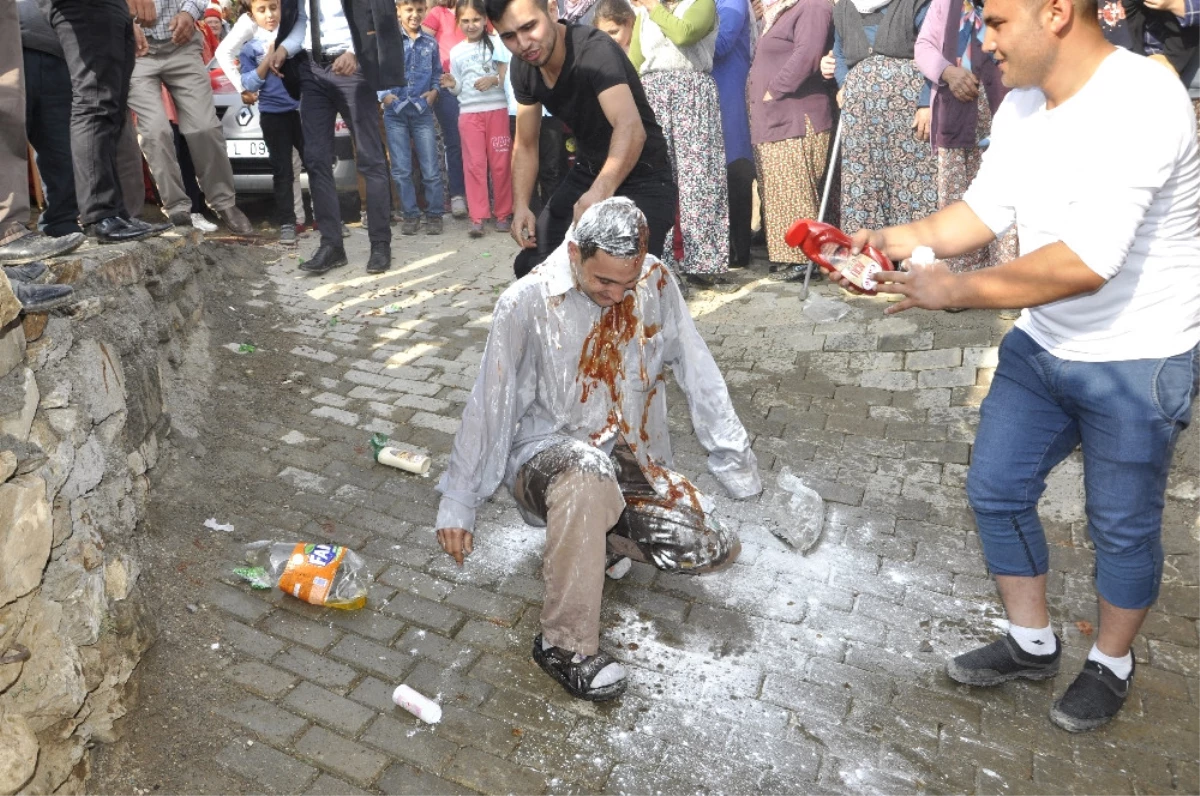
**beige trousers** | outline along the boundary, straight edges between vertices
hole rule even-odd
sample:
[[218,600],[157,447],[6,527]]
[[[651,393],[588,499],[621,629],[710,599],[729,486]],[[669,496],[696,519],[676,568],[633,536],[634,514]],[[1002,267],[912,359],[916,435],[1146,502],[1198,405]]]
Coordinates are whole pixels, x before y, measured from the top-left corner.
[[10,0],[0,0],[0,245],[9,243],[29,232],[28,224],[30,216],[25,110],[26,102],[22,69],[23,62],[18,15],[16,4]]
[[220,124],[217,118],[207,71],[201,60],[199,33],[190,42],[179,46],[169,42],[150,42],[150,54],[136,59],[130,87],[129,106],[137,116],[137,130],[142,149],[156,183],[165,212],[189,211],[191,204],[183,185],[170,125],[161,95],[161,87],[165,85],[175,104],[180,131],[186,140],[196,169],[197,180],[210,206],[218,212],[233,207],[236,198],[232,170]]
[[621,442],[610,456],[583,442],[566,437],[533,457],[520,470],[512,492],[522,508],[546,521],[546,542],[543,564],[545,591],[541,622],[544,639],[554,646],[591,656],[598,651],[600,614],[607,556],[611,551],[665,570],[701,574],[731,565],[740,549],[737,538],[703,513],[658,497],[639,469],[631,451]]

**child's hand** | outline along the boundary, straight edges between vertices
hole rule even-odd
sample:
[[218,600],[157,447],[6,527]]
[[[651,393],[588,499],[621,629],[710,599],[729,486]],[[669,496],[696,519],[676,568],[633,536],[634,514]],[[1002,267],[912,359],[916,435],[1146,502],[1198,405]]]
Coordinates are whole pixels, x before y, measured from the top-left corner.
[[437,89],[431,89],[431,90],[422,94],[423,98],[429,106],[434,105],[438,98],[439,93]]
[[479,78],[474,84],[475,89],[479,91],[484,91],[499,86],[501,82],[500,78],[495,75],[490,75]]
[[258,92],[244,91],[241,94],[242,101],[247,105],[252,105],[258,101]]
[[1145,5],[1152,9],[1169,11],[1179,17],[1183,17],[1186,10],[1186,6],[1184,0],[1145,0]]
[[441,87],[451,89],[455,88],[456,82],[452,74],[448,73],[443,73],[440,83]]

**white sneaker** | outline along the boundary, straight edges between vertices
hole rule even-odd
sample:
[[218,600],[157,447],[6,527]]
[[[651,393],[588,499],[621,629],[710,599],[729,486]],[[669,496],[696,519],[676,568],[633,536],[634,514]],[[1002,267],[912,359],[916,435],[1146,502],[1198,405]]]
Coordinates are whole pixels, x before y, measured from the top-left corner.
[[460,196],[454,196],[451,200],[451,213],[454,218],[463,218],[467,216],[468,210],[464,197]]
[[218,229],[217,225],[209,221],[206,217],[199,213],[191,213],[190,217],[194,228],[206,233],[214,232]]

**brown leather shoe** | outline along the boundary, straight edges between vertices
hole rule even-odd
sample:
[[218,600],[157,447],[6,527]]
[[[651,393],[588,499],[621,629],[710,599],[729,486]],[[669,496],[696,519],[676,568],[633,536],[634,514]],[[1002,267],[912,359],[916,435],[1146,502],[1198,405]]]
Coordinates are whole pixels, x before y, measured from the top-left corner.
[[241,210],[235,205],[226,209],[218,211],[219,218],[232,233],[239,236],[253,236],[254,230],[249,220]]

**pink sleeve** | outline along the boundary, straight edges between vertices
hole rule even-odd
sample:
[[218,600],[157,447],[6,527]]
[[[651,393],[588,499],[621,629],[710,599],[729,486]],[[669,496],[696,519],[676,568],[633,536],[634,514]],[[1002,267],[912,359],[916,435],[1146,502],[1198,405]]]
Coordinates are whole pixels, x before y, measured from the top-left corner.
[[946,67],[954,65],[942,55],[947,19],[952,7],[957,7],[962,0],[932,0],[914,47],[914,60],[918,68],[927,79],[936,86],[941,83],[941,76]]

